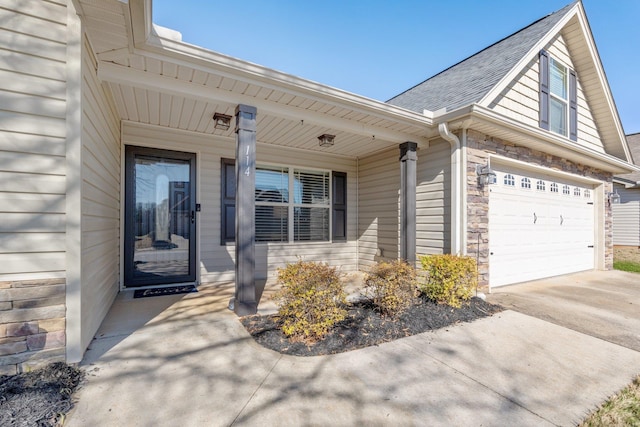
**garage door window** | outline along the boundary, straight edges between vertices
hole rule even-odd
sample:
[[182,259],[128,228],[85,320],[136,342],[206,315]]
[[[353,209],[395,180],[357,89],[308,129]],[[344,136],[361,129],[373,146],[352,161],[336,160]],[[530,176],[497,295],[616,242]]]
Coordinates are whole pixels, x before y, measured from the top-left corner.
[[581,196],[581,189],[577,187],[574,187],[574,196]]
[[589,199],[591,198],[591,194],[589,189],[585,189],[584,193],[584,197]]
[[504,178],[504,185],[509,186],[515,186],[515,178],[514,176],[510,174],[506,174]]
[[570,187],[568,185],[564,185],[563,188],[563,195],[570,195]]
[[550,186],[550,191],[553,193],[558,193],[559,191],[557,183],[552,183]]
[[521,179],[521,188],[526,189],[531,189],[531,182],[529,178],[524,177],[524,178]]
[[540,180],[538,180],[536,185],[536,189],[539,191],[546,191],[546,185],[544,181]]

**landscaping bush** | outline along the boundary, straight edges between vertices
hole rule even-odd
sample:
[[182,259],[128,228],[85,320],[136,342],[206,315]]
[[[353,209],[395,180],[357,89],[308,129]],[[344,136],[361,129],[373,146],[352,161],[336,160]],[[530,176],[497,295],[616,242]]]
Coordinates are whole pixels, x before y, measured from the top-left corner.
[[397,315],[404,311],[411,303],[416,293],[417,288],[416,273],[415,268],[402,260],[387,262],[380,262],[374,265],[364,278],[364,287],[365,296],[370,299],[382,314],[393,316]]
[[477,271],[475,259],[470,257],[463,257],[447,254],[441,255],[429,255],[420,257],[421,264],[426,276],[424,281],[419,286],[420,291],[427,297],[439,303],[443,303],[457,308],[461,307],[462,302],[470,299],[477,284]]
[[275,296],[278,307],[278,315],[281,321],[281,329],[287,336],[306,342],[314,342],[323,338],[335,324],[345,319],[347,314],[346,305],[346,294],[335,268],[322,263],[298,261],[283,268],[278,269],[278,283],[282,286]]

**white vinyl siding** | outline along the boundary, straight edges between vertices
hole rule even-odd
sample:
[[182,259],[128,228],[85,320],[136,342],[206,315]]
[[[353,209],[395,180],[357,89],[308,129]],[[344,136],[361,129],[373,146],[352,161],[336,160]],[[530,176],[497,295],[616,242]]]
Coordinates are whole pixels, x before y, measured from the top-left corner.
[[416,214],[417,232],[416,250],[418,255],[450,253],[450,247],[451,224],[450,217],[450,200],[451,172],[450,155],[451,149],[449,143],[441,140],[431,141],[429,148],[422,148],[418,151],[417,172],[417,210]]
[[[490,105],[497,112],[531,126],[539,127],[539,61],[537,55],[516,78],[514,82]],[[599,152],[604,152],[603,144],[588,103],[580,82],[580,74],[577,70],[577,102],[578,138],[577,143]],[[556,59],[570,68],[575,69],[563,36],[559,35],[546,49],[550,57]]]
[[393,260],[399,257],[399,208],[400,174],[399,149],[396,148],[359,160],[359,180],[358,199],[359,223],[359,253],[360,269],[365,270],[381,259]]
[[[234,270],[235,248],[233,244],[221,244],[221,217],[220,213],[221,199],[220,191],[221,185],[221,158],[235,158],[235,140],[230,130],[228,139],[160,127],[124,122],[123,133],[124,144],[192,152],[197,154],[197,202],[201,204],[201,211],[198,215],[198,241],[201,282],[214,282],[224,280],[234,280]],[[260,243],[256,244],[256,276],[260,279],[271,278],[275,276],[277,268],[300,259],[326,262],[334,266],[339,266],[341,272],[348,272],[357,270],[356,255],[356,160],[282,148],[257,142],[257,163],[266,165],[273,164],[288,165],[293,168],[300,167],[323,170],[333,170],[347,173],[347,229],[348,237],[346,242],[324,242]]]
[[112,100],[98,80],[95,72],[96,66],[89,44],[85,39],[82,58],[82,157],[81,208],[82,221],[81,244],[81,318],[82,332],[81,343],[83,350],[88,345],[110,307],[119,289],[120,163],[120,125]]
[[67,11],[64,3],[46,2],[35,0],[12,0],[4,3],[0,11],[0,39],[5,41],[0,48],[0,167],[0,249],[3,261],[0,265],[0,281],[32,280],[65,277],[65,259],[66,129],[65,120],[67,107],[66,92],[66,67]]
[[615,245],[640,247],[640,189],[627,189],[622,185],[618,184],[614,184],[614,188],[621,197],[620,203],[612,205],[613,221],[613,244]]

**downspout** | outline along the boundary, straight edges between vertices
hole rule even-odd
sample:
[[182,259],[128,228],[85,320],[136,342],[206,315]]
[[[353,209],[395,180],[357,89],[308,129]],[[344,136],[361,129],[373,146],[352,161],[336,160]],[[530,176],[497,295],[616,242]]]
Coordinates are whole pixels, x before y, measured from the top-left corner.
[[460,193],[461,201],[460,208],[461,212],[460,217],[460,229],[461,255],[467,255],[468,242],[467,225],[468,212],[467,207],[467,190],[468,186],[467,179],[467,129],[465,125],[462,130],[461,153],[460,178]]
[[359,180],[359,157],[356,157],[356,201],[355,206],[356,206],[355,210],[356,220],[356,254],[356,271],[360,271],[360,252],[359,248],[360,244],[359,231],[359,187],[360,187]]
[[460,181],[462,164],[461,157],[461,144],[459,139],[455,134],[451,133],[447,123],[439,123],[438,128],[440,136],[451,145],[451,248],[450,250],[451,254],[461,254],[461,246],[460,242],[461,238],[461,200]]

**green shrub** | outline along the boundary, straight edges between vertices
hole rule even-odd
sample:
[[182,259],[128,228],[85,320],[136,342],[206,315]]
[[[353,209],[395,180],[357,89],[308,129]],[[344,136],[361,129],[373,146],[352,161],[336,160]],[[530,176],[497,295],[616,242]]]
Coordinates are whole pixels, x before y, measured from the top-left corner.
[[278,283],[282,286],[275,296],[278,306],[278,314],[280,318],[282,331],[287,335],[295,339],[307,342],[314,342],[323,338],[335,324],[346,318],[346,294],[335,268],[322,263],[298,261],[283,268],[278,269]]
[[424,282],[419,285],[420,291],[427,297],[439,303],[443,303],[455,307],[460,307],[462,302],[470,299],[477,284],[477,275],[476,262],[474,258],[457,256],[448,254],[442,255],[429,255],[420,257],[421,264],[426,276]]
[[387,262],[380,262],[374,265],[365,277],[364,282],[365,287],[364,290],[365,296],[369,298],[382,314],[393,316],[398,315],[410,305],[416,293],[417,288],[416,273],[415,268],[408,264],[402,260]]

